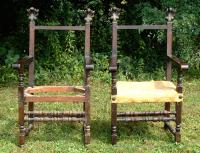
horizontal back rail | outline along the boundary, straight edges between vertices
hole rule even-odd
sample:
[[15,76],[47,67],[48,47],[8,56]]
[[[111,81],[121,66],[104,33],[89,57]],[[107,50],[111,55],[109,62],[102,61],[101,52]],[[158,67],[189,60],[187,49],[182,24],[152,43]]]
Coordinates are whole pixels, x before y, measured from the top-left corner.
[[35,30],[74,30],[85,31],[85,26],[34,26]]
[[149,30],[153,29],[157,30],[162,29],[167,29],[167,25],[117,25],[116,28],[119,29],[128,29],[126,30],[131,29],[136,29],[141,30],[148,29],[146,30],[150,29]]

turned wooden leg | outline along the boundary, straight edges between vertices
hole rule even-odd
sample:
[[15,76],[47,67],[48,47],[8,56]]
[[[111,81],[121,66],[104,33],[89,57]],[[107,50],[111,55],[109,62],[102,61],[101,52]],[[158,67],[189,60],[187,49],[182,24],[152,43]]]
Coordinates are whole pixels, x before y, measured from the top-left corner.
[[90,144],[90,125],[86,124],[84,124],[84,144]]
[[112,145],[116,144],[117,140],[117,104],[116,103],[112,103],[111,106],[111,114],[112,112],[111,117],[111,126],[112,140]]
[[[165,109],[166,111],[170,111],[170,105],[172,105],[168,102],[166,102],[165,105]],[[164,129],[167,129],[168,128],[166,124],[168,122],[164,122]],[[166,115],[168,117],[171,115]]]
[[20,146],[24,144],[25,142],[25,134],[24,119],[24,104],[25,103],[21,102],[19,104],[19,133],[20,131],[19,136],[19,144]]
[[[34,103],[33,102],[29,102],[28,105],[28,110],[30,111],[34,111]],[[29,124],[32,124],[33,122],[34,121],[29,121]],[[33,118],[33,115],[32,114],[28,117]]]
[[85,106],[84,104],[85,108],[85,116],[84,131],[84,142],[85,144],[89,144],[90,142],[90,107],[89,102],[85,102]]
[[180,134],[181,126],[181,121],[182,107],[182,102],[177,102],[175,108],[176,106],[176,127],[175,140],[176,142],[180,142],[181,140],[181,132]]
[[[33,121],[29,121],[28,123],[28,127],[25,134],[27,135],[25,136],[28,136],[30,132],[33,128]],[[28,109],[29,111],[33,111],[34,109],[34,103],[33,102],[29,102],[28,105]],[[32,113],[30,116],[29,114],[29,118],[33,118],[34,117]]]
[[19,78],[18,93],[18,109],[19,117],[18,115],[19,129],[19,144],[20,146],[24,144],[25,142],[25,137],[26,133],[25,135],[26,131],[24,125],[24,82],[23,84],[24,77],[23,72],[23,68],[24,67],[20,68],[19,73]]
[[84,142],[85,144],[89,144],[90,142],[90,90],[88,85],[86,88],[86,99],[87,99],[84,103],[85,116],[84,131]]
[[[85,137],[84,139],[85,135],[85,123],[83,123],[82,131],[83,133],[83,141],[85,141]],[[85,112],[85,101],[83,104],[83,112]]]

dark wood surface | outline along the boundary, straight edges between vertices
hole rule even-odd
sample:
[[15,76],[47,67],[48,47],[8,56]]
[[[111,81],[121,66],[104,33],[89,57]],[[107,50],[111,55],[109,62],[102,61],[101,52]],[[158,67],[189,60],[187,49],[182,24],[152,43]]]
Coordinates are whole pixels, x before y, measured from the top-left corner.
[[[13,68],[18,69],[19,74],[18,95],[19,107],[18,111],[19,127],[20,134],[19,135],[19,146],[23,145],[25,142],[25,138],[33,128],[34,122],[53,121],[83,122],[84,143],[89,145],[90,141],[90,72],[94,67],[91,62],[90,43],[90,23],[92,19],[93,15],[93,11],[89,9],[86,10],[85,26],[51,26],[35,25],[35,21],[38,15],[38,10],[32,7],[28,11],[30,20],[29,27],[29,56],[24,58],[20,58],[17,63],[13,64]],[[80,87],[76,86],[35,86],[35,78],[34,74],[35,68],[34,64],[35,44],[35,30],[80,30],[85,32],[85,64],[84,68],[85,70],[85,74],[84,85]],[[54,112],[48,111],[34,111],[34,103],[38,102],[75,102],[79,102],[83,104],[83,112],[75,112],[70,111],[58,112],[52,111]],[[28,69],[29,73],[29,84],[28,88],[24,88],[24,77],[25,65],[29,65]],[[76,94],[72,96],[71,95],[67,96],[57,95],[36,95],[39,93],[55,93],[53,92],[60,93],[72,93]],[[28,108],[25,112],[25,104],[28,104]],[[25,122],[28,122],[28,127],[25,127]]]
[[[176,91],[182,95],[183,87],[182,83],[183,77],[183,71],[188,69],[188,65],[181,60],[174,56],[172,52],[173,44],[173,31],[172,20],[174,17],[173,9],[168,9],[167,20],[167,24],[161,25],[118,25],[117,20],[119,17],[119,9],[113,7],[111,10],[112,17],[111,15],[112,21],[112,52],[109,69],[112,75],[111,94],[112,98],[111,101],[113,102],[117,99],[115,97],[117,94],[117,89],[116,85],[117,79],[117,67],[118,69],[117,62],[117,39],[118,41],[117,32],[120,30],[128,30],[132,29],[141,30],[149,29],[156,30],[163,29],[167,31],[167,50],[166,54],[167,58],[166,69],[166,80],[171,82],[172,78],[172,64],[175,64],[178,72],[177,80],[177,84]],[[132,122],[147,121],[151,121],[155,122],[160,121],[164,122],[164,128],[169,130],[175,137],[176,142],[181,142],[181,136],[180,132],[181,126],[182,102],[175,102],[175,111],[171,111],[171,102],[166,101],[165,104],[164,110],[158,111],[151,111],[135,112],[137,111],[129,112],[117,112],[117,107],[118,103],[112,103],[111,104],[111,128],[112,144],[117,144],[117,122],[122,121]],[[170,122],[175,122],[175,127],[170,126]],[[182,100],[182,96],[178,97]]]
[[174,56],[167,56],[167,59],[177,66],[178,66],[178,67],[181,71],[184,70],[188,70],[189,69],[189,65],[179,58],[178,58]]

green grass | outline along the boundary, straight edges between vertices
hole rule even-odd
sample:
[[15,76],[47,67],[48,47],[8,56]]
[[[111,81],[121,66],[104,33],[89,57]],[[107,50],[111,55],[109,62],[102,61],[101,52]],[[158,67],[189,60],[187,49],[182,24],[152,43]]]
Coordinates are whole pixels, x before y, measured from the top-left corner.
[[[54,152],[79,153],[126,153],[139,152],[144,153],[167,152],[165,153],[174,152],[183,152],[187,153],[200,152],[200,81],[192,81],[188,83],[184,83],[185,91],[185,96],[183,108],[182,133],[182,141],[180,144],[176,144],[173,137],[170,133],[163,130],[163,123],[154,123],[150,122],[146,123],[120,123],[118,133],[119,136],[117,145],[113,146],[111,145],[110,124],[110,88],[108,83],[95,82],[92,84],[91,107],[91,144],[86,146],[83,145],[82,136],[82,125],[78,123],[68,124],[70,123],[50,123],[52,122],[44,123],[36,123],[34,129],[26,139],[26,143],[22,148],[18,147],[17,140],[18,130],[17,117],[18,119],[17,110],[17,91],[16,87],[1,87],[0,90],[0,153],[9,152],[17,153],[22,152],[26,153],[29,152],[39,153]],[[121,110],[143,110],[162,109],[164,105],[135,104],[137,105],[123,105],[118,108]],[[80,105],[57,104],[51,105],[37,104],[35,108],[45,108],[57,110],[71,109],[76,110],[81,109]]]

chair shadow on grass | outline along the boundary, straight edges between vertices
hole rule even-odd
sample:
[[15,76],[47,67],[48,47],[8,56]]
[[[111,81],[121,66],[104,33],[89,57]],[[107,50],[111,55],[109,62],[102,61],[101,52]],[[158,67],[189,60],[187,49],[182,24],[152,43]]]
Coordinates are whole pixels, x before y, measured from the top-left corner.
[[[147,123],[121,123],[121,122],[117,124],[117,129],[118,139],[121,140],[130,140],[130,136],[133,135],[137,136],[133,138],[139,139],[140,136],[143,137],[147,136],[145,135],[150,135],[149,129]],[[106,143],[110,143],[111,145],[111,123],[109,120],[103,121],[105,120],[94,120],[96,121],[92,121],[92,139],[102,141],[100,142]]]
[[[118,136],[119,140],[124,141],[131,140],[129,141],[133,140],[145,142],[146,141],[164,141],[168,143],[174,142],[173,140],[173,136],[168,130],[164,130],[164,128],[157,124],[159,123],[145,122],[134,122],[136,123],[131,122],[127,123],[129,122],[123,123],[122,122],[118,124]],[[162,125],[164,125],[163,122]]]
[[63,140],[68,141],[75,143],[83,143],[83,138],[82,140],[83,135],[82,130],[82,124],[80,123],[58,122],[49,122],[45,123],[36,123],[34,124],[34,128],[30,133],[28,137],[26,137],[27,141],[36,141],[34,140],[42,141],[46,141],[46,142]]
[[[39,141],[53,142],[56,141],[63,140],[79,144],[83,144],[83,140],[82,123],[70,123],[60,122],[54,123],[56,122],[48,122],[46,123],[35,123],[34,128],[30,133],[25,139],[25,143]],[[155,125],[147,122],[131,123],[124,123],[120,122],[117,126],[118,142],[123,141],[130,141],[134,140],[139,141],[156,141],[162,139],[167,142],[173,142],[173,136],[167,131],[162,128],[158,127],[151,127],[150,126]],[[102,143],[106,143],[111,144],[111,124],[110,120],[91,120],[91,144],[94,141],[99,141]],[[6,119],[6,124],[0,128],[0,137],[6,141],[18,145],[18,136],[19,132],[17,122],[16,120],[11,118],[12,119]],[[150,132],[150,128],[159,129],[158,134]],[[164,136],[163,133],[167,133]]]
[[[48,122],[46,123],[34,123],[34,129],[30,131],[29,135],[25,137],[25,144],[30,142],[41,141],[52,142],[61,140],[65,140],[71,142],[80,144],[83,143],[83,138],[82,140],[83,135],[82,130],[82,124],[80,123],[74,123],[56,122],[58,123],[52,122]],[[16,120],[14,119],[6,119],[6,124],[0,128],[0,138],[2,139],[18,146],[18,137],[19,133],[18,124]]]
[[92,120],[91,123],[91,139],[92,141],[90,142],[95,141],[101,141],[103,143],[110,143],[111,141],[111,126],[110,121],[106,120],[98,119],[100,120]]
[[[170,132],[161,127],[156,124],[149,122],[134,122],[136,123],[130,122],[120,122],[116,124],[118,125],[117,126],[118,142],[123,141],[128,141],[132,142],[134,140],[139,142],[140,141],[164,141],[168,143],[174,143],[173,138],[173,137],[170,133]],[[95,140],[100,141],[103,143],[110,143],[111,145],[111,123],[109,120],[103,121],[105,120],[94,120],[96,121],[92,121],[92,140]],[[156,132],[152,132],[153,129]]]

